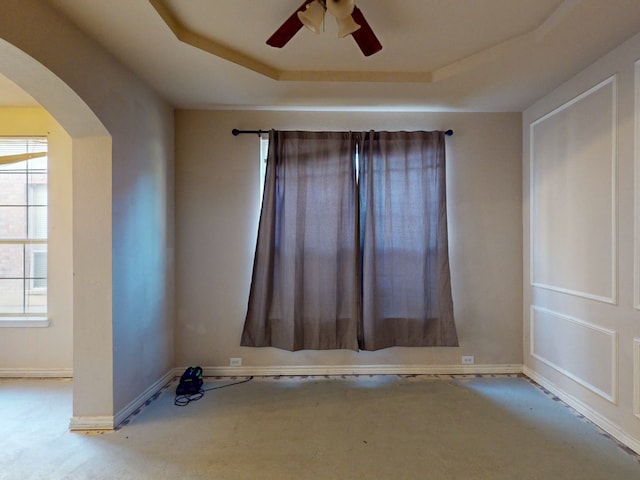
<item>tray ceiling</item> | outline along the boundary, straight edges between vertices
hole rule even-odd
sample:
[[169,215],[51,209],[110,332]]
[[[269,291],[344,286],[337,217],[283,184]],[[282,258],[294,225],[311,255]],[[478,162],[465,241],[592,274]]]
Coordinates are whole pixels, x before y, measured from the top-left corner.
[[[317,35],[303,28],[282,50],[265,45],[265,41],[300,4],[303,0],[49,0],[59,10],[100,43],[178,108],[382,109],[419,110],[519,111],[640,30],[640,11],[637,0],[430,0],[356,0],[358,5],[383,45],[383,51],[364,58],[352,38],[337,39],[333,18],[326,17],[325,31]],[[251,62],[266,66],[267,71],[252,67]],[[175,25],[179,25],[182,33],[177,37]]]

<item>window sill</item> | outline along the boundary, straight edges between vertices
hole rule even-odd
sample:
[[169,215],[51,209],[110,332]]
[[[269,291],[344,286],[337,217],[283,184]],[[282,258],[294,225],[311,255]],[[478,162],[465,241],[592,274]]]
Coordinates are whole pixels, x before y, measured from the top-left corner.
[[0,328],[6,327],[15,328],[44,328],[50,326],[50,321],[48,317],[44,316],[26,316],[22,317],[18,316],[13,317],[11,316],[0,316]]

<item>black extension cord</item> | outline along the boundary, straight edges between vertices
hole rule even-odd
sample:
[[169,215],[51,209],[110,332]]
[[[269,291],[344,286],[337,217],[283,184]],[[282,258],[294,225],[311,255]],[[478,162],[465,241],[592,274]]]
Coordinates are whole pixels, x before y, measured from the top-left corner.
[[205,392],[219,389],[242,384],[250,381],[255,377],[251,376],[246,379],[241,381],[219,386],[212,387],[205,389],[202,388],[196,393],[184,395],[176,395],[174,401],[174,405],[182,407],[187,405],[193,401],[197,401],[203,397]]

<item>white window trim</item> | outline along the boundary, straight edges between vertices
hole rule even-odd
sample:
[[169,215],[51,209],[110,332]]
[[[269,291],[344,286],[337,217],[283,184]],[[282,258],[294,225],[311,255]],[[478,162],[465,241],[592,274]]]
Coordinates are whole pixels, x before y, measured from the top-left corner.
[[45,316],[27,316],[23,317],[17,316],[0,316],[0,328],[44,328],[49,327],[51,323],[49,318]]

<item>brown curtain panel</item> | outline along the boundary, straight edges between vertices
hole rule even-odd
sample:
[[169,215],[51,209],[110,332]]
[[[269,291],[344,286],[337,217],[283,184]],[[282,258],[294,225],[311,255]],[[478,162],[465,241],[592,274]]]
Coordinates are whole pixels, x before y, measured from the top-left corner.
[[360,155],[360,218],[362,237],[362,326],[361,349],[374,350],[394,346],[457,346],[458,342],[453,313],[448,250],[445,174],[445,141],[443,132],[371,132],[364,135]]
[[271,131],[265,186],[247,315],[240,345],[258,347],[271,346],[292,351],[304,349],[358,349],[358,327],[360,323],[357,224],[357,197],[355,173],[355,140],[351,133],[325,132],[295,132]]

